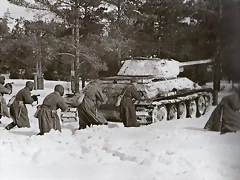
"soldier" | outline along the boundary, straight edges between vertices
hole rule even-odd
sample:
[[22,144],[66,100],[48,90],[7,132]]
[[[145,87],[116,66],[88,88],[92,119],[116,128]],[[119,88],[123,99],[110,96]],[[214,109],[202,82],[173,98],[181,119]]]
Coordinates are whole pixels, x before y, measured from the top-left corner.
[[39,119],[39,125],[40,133],[37,135],[44,135],[44,133],[46,133],[50,132],[51,129],[57,130],[61,132],[61,129],[60,120],[57,113],[57,109],[61,108],[60,109],[65,112],[69,110],[69,108],[62,97],[64,93],[64,89],[62,85],[56,85],[53,92],[47,96],[45,98],[42,105],[39,106],[37,111],[34,116]]
[[137,79],[132,79],[131,82],[131,84],[124,87],[121,94],[125,94],[123,96],[123,98],[120,104],[120,117],[122,120],[125,128],[126,127],[138,127],[141,125],[139,124],[141,123],[137,122],[136,115],[135,106],[133,102],[133,98],[137,100],[139,100],[141,99],[140,95],[135,87],[137,83]]
[[78,106],[79,122],[79,130],[84,129],[88,126],[90,127],[92,125],[103,125],[103,124],[107,125],[107,123],[105,117],[100,113],[102,112],[98,112],[98,106],[102,103],[104,102],[104,96],[101,88],[101,84],[99,80],[92,82],[84,89],[85,98],[84,96],[82,103]]
[[[9,118],[10,118],[10,115],[9,115],[7,107],[5,98],[3,97],[5,93],[6,94],[11,94],[12,85],[10,84],[9,83],[4,86],[5,82],[5,78],[4,76],[0,76],[0,119],[3,117],[1,116],[5,116]],[[1,125],[1,120],[0,122]]]
[[25,127],[29,128],[30,126],[30,124],[28,115],[28,111],[26,105],[27,104],[32,104],[33,102],[38,100],[36,95],[31,96],[31,91],[33,90],[34,84],[34,83],[30,81],[26,81],[26,86],[17,93],[14,101],[10,106],[10,114],[13,120],[13,122],[6,126],[5,129],[10,130],[14,127],[16,126],[19,128]]
[[208,120],[204,127],[204,129],[211,131],[216,131],[221,133],[222,134],[239,131],[240,129],[240,87],[233,92],[233,93],[229,95],[224,97],[214,110]]

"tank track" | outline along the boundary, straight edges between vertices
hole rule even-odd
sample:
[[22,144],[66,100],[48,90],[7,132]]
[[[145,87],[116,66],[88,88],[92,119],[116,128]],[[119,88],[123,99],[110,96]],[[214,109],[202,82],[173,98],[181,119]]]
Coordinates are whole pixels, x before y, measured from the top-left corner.
[[[165,99],[160,100],[156,100],[151,103],[152,109],[150,110],[146,108],[145,110],[147,110],[149,115],[147,118],[143,118],[137,114],[138,120],[139,121],[141,125],[148,125],[156,122],[169,120],[187,118],[192,118],[197,117],[197,118],[203,115],[210,109],[212,103],[213,95],[212,97],[212,92],[208,91],[200,91],[194,93],[182,95],[183,96],[172,97],[168,97]],[[136,109],[138,113],[138,108],[136,105]],[[162,111],[159,113],[157,112]],[[158,114],[158,116],[155,115]]]
[[[204,114],[210,109],[212,102],[213,97],[212,94],[211,90],[206,90],[202,89],[196,92],[179,93],[173,96],[162,97],[154,100],[152,103],[148,104],[142,104],[136,105],[136,110],[138,121],[139,121],[141,125],[147,125],[158,122],[176,119],[189,118],[199,117]],[[61,113],[61,120],[64,122],[68,122],[77,121],[77,116],[76,107],[71,107],[71,112],[65,113]],[[168,115],[161,115],[165,117],[161,119],[154,119],[154,112],[158,111],[159,107],[164,107],[167,114]],[[181,103],[185,104],[186,109],[185,107],[186,114],[182,116],[181,117],[180,106]],[[192,106],[190,106],[191,102],[195,106],[196,114],[192,113],[193,117],[191,114],[191,110],[190,110]],[[199,99],[205,100],[203,108],[199,108],[200,106],[198,104]],[[111,111],[113,112],[107,112],[108,116],[110,114],[116,114],[117,119],[119,119],[119,112],[115,111]],[[143,112],[146,114],[144,115],[138,115],[138,112]],[[122,122],[120,121],[115,121],[109,120],[107,121],[114,122]],[[138,109],[140,108],[141,110]]]

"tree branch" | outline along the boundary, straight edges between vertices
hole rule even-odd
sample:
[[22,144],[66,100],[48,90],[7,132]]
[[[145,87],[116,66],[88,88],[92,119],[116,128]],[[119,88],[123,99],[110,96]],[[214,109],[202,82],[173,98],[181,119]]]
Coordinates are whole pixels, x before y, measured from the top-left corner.
[[66,55],[74,57],[76,56],[70,53],[58,53],[58,55]]

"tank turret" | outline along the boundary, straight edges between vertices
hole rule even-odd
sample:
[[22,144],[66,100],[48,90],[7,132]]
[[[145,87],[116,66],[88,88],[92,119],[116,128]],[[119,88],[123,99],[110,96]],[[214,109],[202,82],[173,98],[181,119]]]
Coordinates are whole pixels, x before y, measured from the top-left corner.
[[163,78],[176,78],[179,74],[182,68],[185,66],[193,65],[210,63],[213,61],[211,60],[201,60],[197,61],[185,62],[181,63],[175,60],[170,59],[170,60],[165,59],[153,58],[149,58],[139,57],[141,58],[136,58],[132,60],[126,60],[117,75],[120,76],[149,76]]
[[180,72],[179,70],[180,68],[180,64],[178,61],[172,60],[155,59],[151,58],[152,59],[142,59],[126,60],[120,70],[117,75],[120,76],[150,76],[157,77],[168,78],[177,77]]

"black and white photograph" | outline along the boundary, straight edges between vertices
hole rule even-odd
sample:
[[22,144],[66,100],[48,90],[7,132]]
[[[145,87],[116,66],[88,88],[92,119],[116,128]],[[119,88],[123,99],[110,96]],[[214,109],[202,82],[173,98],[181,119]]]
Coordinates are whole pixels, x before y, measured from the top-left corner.
[[0,0],[0,180],[240,180],[240,4],[240,0]]

